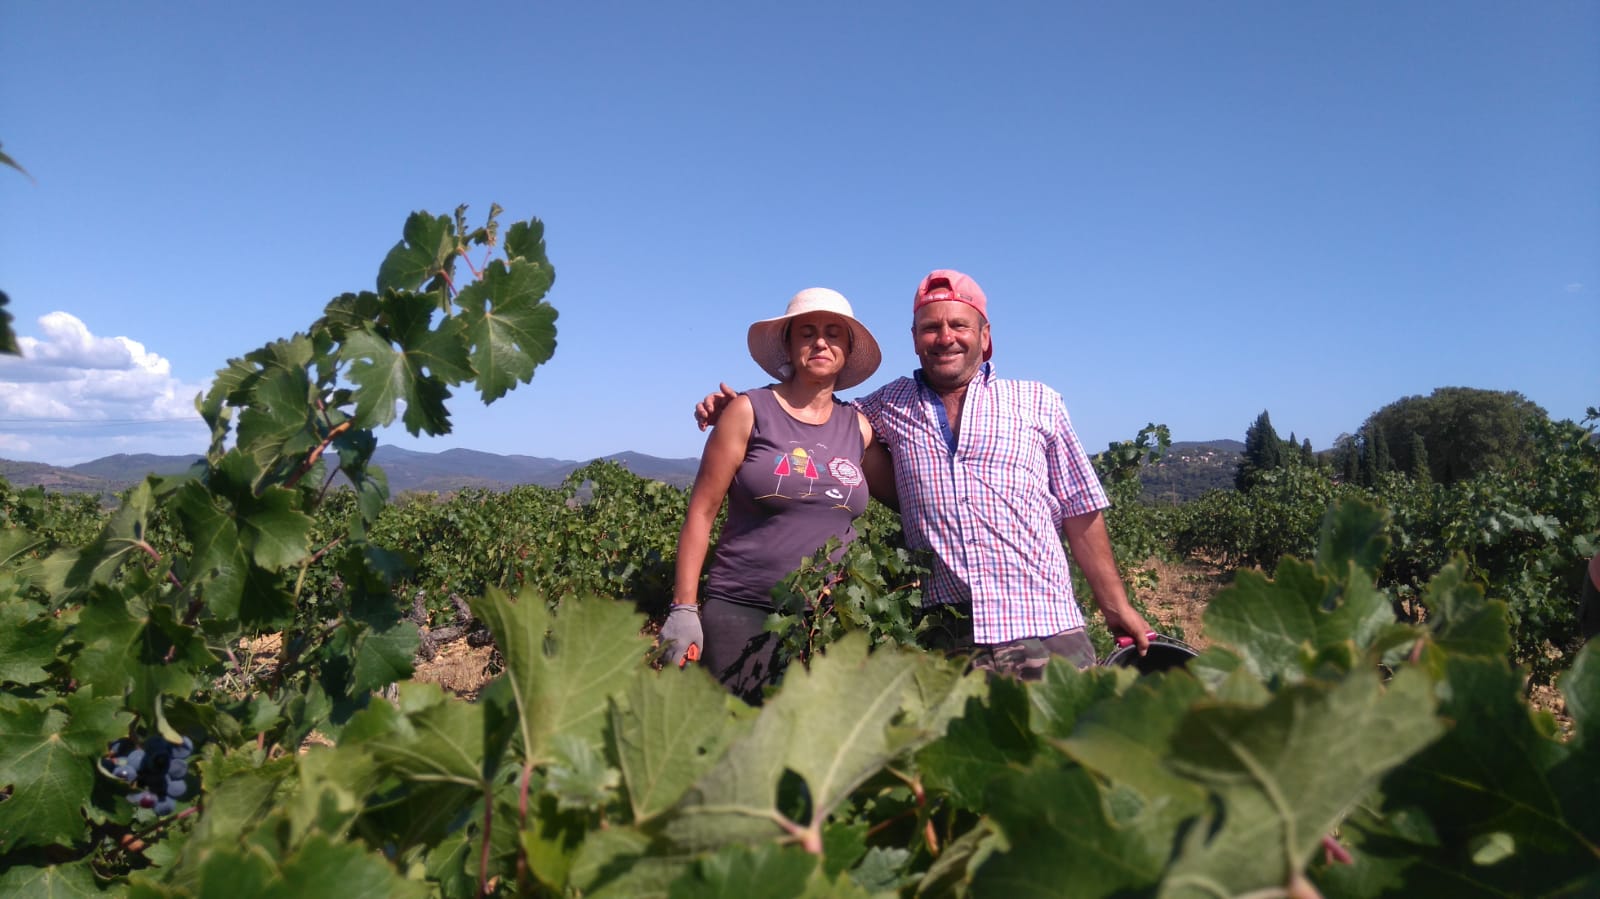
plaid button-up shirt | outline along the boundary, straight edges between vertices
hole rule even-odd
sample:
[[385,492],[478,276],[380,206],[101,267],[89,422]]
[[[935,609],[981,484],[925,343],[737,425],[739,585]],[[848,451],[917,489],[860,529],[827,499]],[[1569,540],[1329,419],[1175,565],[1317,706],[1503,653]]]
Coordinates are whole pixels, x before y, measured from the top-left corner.
[[952,439],[941,399],[917,377],[899,379],[856,401],[893,457],[904,532],[911,548],[933,550],[935,566],[924,604],[972,603],[975,643],[989,644],[1050,635],[1084,625],[1084,616],[1074,597],[1060,530],[1063,519],[1104,509],[1109,503],[1071,424],[1060,394],[1039,382],[998,379],[987,362],[967,386],[957,441]]

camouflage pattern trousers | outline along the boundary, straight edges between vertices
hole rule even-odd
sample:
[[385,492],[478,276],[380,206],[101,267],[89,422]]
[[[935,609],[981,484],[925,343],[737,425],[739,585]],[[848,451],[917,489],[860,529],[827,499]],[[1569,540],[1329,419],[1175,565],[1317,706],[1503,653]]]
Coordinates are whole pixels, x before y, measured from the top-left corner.
[[1062,657],[1081,670],[1098,664],[1096,653],[1085,629],[1081,627],[1042,637],[1031,637],[998,644],[978,644],[974,642],[970,603],[929,606],[920,612],[921,642],[926,649],[945,652],[950,657],[967,656],[972,669],[1026,681],[1039,681],[1051,655]]

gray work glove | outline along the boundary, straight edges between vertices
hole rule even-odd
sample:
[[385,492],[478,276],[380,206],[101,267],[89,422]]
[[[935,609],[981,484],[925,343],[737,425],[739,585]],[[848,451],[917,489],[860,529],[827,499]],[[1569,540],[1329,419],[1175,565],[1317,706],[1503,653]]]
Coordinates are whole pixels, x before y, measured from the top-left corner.
[[660,643],[664,651],[663,658],[665,662],[681,668],[689,661],[699,661],[704,640],[698,605],[691,604],[673,604],[660,633]]

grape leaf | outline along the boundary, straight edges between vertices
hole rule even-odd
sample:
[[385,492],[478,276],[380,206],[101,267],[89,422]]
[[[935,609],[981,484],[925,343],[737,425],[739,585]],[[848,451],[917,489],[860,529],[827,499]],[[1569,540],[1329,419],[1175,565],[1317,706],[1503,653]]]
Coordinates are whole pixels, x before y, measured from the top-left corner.
[[410,781],[452,783],[479,790],[485,782],[485,710],[477,704],[452,701],[437,684],[399,683],[398,706],[375,702],[352,718],[341,735],[344,744],[361,747],[388,769]]
[[993,784],[991,816],[1003,832],[1010,849],[984,859],[972,881],[973,896],[1106,896],[1143,891],[1156,881],[1166,861],[1168,844],[1151,838],[1145,829],[1116,825],[1107,815],[1099,790],[1088,772],[1077,766],[1061,767],[1044,758],[1027,772],[1014,772]]
[[[267,474],[281,467],[297,465],[316,445],[319,440],[314,412],[317,397],[305,367],[274,366],[261,372],[248,389],[248,401],[239,416],[237,431],[237,452],[253,463],[254,475],[248,479],[252,486]],[[293,354],[294,346],[283,347],[286,354]],[[309,343],[300,337],[299,342],[309,349]]]
[[217,506],[210,493],[201,483],[193,482],[179,489],[170,506],[192,548],[183,574],[190,588],[199,592],[214,615],[224,618],[237,617],[249,563],[239,539],[238,527],[232,516]]
[[1028,724],[1036,734],[1047,737],[1065,737],[1071,734],[1079,717],[1085,709],[1119,692],[1124,681],[1118,678],[1126,672],[1096,668],[1080,671],[1070,663],[1052,656],[1045,669],[1041,680],[1028,688],[1027,695],[1031,708]]
[[40,683],[49,677],[44,667],[54,662],[65,628],[60,621],[32,602],[18,601],[0,603],[0,683],[27,685]]
[[[75,695],[63,704],[40,701],[22,701],[0,706],[0,791],[9,788],[10,795],[0,802],[0,855],[22,846],[71,845],[82,837],[84,822],[82,811],[94,786],[94,759],[104,747],[105,733],[96,731],[95,723],[125,723],[127,715],[119,722],[96,709],[95,700]],[[79,707],[88,720],[79,724],[70,709]],[[121,702],[113,700],[108,704],[114,710]]]
[[951,722],[944,737],[928,745],[918,753],[917,759],[926,787],[948,794],[957,806],[976,811],[987,810],[985,792],[990,784],[1013,766],[1026,766],[1037,752],[1037,744],[1029,725],[1028,710],[1029,694],[1021,683],[1011,679],[995,679],[989,686],[987,702],[980,697],[969,697],[964,715]]
[[514,259],[509,268],[496,259],[487,266],[482,279],[464,288],[456,299],[466,323],[473,368],[477,376],[476,385],[484,402],[491,403],[519,384],[532,379],[535,368],[552,358],[556,345],[556,309],[542,301],[552,282],[551,269]]
[[883,649],[868,657],[865,635],[856,631],[829,646],[827,656],[814,660],[809,671],[789,671],[782,689],[762,709],[750,734],[734,743],[720,761],[691,787],[667,828],[668,836],[686,846],[706,848],[779,836],[793,827],[776,807],[779,779],[786,768],[805,780],[811,800],[810,821],[800,822],[820,840],[821,824],[855,788],[896,757],[937,739],[969,698],[983,688],[980,676],[963,677],[957,666],[925,654]]
[[[544,225],[540,219],[536,218],[523,222],[515,222],[509,227],[504,244],[507,258],[511,260],[521,259],[548,269],[549,266],[544,238]],[[554,276],[552,271],[548,276],[552,283]]]
[[1454,655],[1476,655],[1504,659],[1511,651],[1512,641],[1504,602],[1486,600],[1481,587],[1469,581],[1465,559],[1457,556],[1431,578],[1421,597],[1428,610],[1427,627],[1432,643]]
[[1172,740],[1190,709],[1207,696],[1199,682],[1183,673],[1140,678],[1116,701],[1102,702],[1085,711],[1071,737],[1053,742],[1075,760],[1104,777],[1137,790],[1147,802],[1169,803],[1184,817],[1201,812],[1205,794],[1195,784],[1178,776],[1165,762],[1171,752]]
[[274,486],[262,490],[239,510],[241,540],[253,563],[268,571],[276,572],[300,562],[310,554],[309,541],[314,520],[296,507],[300,499],[294,491]]
[[907,849],[873,846],[859,864],[849,871],[849,878],[866,892],[876,895],[891,894],[899,887],[915,879],[905,873],[905,868],[911,857],[911,853]]
[[1353,650],[1365,652],[1395,620],[1391,604],[1385,595],[1373,588],[1369,577],[1351,565],[1342,579],[1320,575],[1315,565],[1286,556],[1280,560],[1273,581],[1250,569],[1237,572],[1234,585],[1220,592],[1207,607],[1203,618],[1208,637],[1239,652],[1248,670],[1269,683],[1279,678],[1292,683],[1305,676],[1319,656],[1328,658],[1327,651],[1347,642]]
[[[214,850],[234,846],[279,804],[282,790],[296,772],[296,759],[291,756],[261,762],[248,751],[242,749],[226,755],[212,745],[202,761],[205,776],[206,796],[205,813],[198,818],[185,853],[186,859],[204,856]],[[194,876],[195,870],[189,869],[187,873]]]
[[652,851],[651,838],[632,828],[613,827],[589,833],[575,855],[568,875],[569,886],[588,899],[667,899],[669,885],[689,868],[690,860],[682,856],[658,854]]
[[[588,831],[588,816],[578,809],[562,807],[557,797],[547,791],[533,794],[520,839],[521,849],[526,853],[529,869],[538,880],[554,891],[560,892],[566,883]],[[589,744],[578,742],[587,749]]]
[[242,899],[381,899],[428,896],[427,884],[403,879],[378,852],[316,832],[308,837],[302,845],[283,853],[241,850],[216,852],[205,857],[201,867],[201,895],[225,895]]
[[83,609],[74,635],[83,647],[70,667],[75,678],[98,696],[120,697],[131,691],[135,707],[150,711],[160,694],[187,696],[200,685],[200,674],[215,665],[216,659],[197,630],[176,620],[170,607],[143,608],[140,601],[130,602],[108,591],[97,591]]
[[354,395],[356,409],[353,419],[359,429],[392,424],[397,404],[405,403],[403,422],[411,434],[444,434],[450,429],[444,401],[450,395],[446,386],[472,378],[463,320],[459,318],[446,318],[437,329],[429,329],[437,307],[426,295],[386,293],[379,302],[384,324],[351,332],[340,351],[340,359],[350,365],[349,378],[359,388]]
[[26,558],[34,550],[44,546],[46,542],[43,538],[29,532],[13,524],[0,534],[0,568]]
[[1209,895],[1231,895],[1286,886],[1302,872],[1322,839],[1383,776],[1436,739],[1444,729],[1434,715],[1431,681],[1417,670],[1404,670],[1384,688],[1375,674],[1359,671],[1336,683],[1310,681],[1285,688],[1263,707],[1197,706],[1186,716],[1173,741],[1172,767],[1218,796],[1220,810],[1207,826],[1190,828],[1164,885],[1175,894],[1186,891]]
[[31,867],[19,865],[0,872],[0,895],[23,897],[34,899],[75,899],[79,897],[93,897],[99,899],[105,895],[98,886],[93,872],[87,861],[46,867]]
[[1352,565],[1369,579],[1376,577],[1389,548],[1387,532],[1392,516],[1386,508],[1360,500],[1352,499],[1338,502],[1323,519],[1320,527],[1316,563],[1319,572],[1334,578],[1346,578]]
[[410,676],[421,639],[417,625],[409,621],[396,621],[380,626],[363,628],[356,640],[353,652],[351,690],[357,694],[372,691]]
[[699,776],[715,764],[729,744],[749,730],[753,719],[743,702],[729,702],[727,692],[698,665],[682,671],[669,670],[634,678],[621,697],[613,701],[610,714],[616,749],[636,825],[651,820],[671,807]]
[[558,734],[551,740],[554,758],[548,769],[545,788],[557,801],[561,810],[597,810],[603,808],[620,783],[620,771],[606,765],[605,760],[593,744],[582,738],[565,734]]
[[[933,741],[945,733],[949,723],[964,707],[966,699],[981,692],[985,683],[980,676],[963,677],[959,667],[928,655],[885,648],[868,656],[865,638],[857,632],[831,645],[823,663],[814,664],[809,672],[791,672],[778,699],[771,706],[778,714],[791,716],[795,723],[785,753],[788,767],[806,780],[814,805],[811,824],[817,826],[864,781],[897,756]],[[838,703],[838,696],[854,693],[852,702]]]
[[143,550],[149,518],[154,509],[154,498],[150,483],[147,479],[128,491],[118,509],[112,515],[94,542],[81,550],[66,579],[66,587],[76,587],[109,583],[126,558]]
[[797,847],[783,847],[768,844],[752,847],[730,846],[698,861],[693,868],[671,884],[668,895],[672,899],[744,899],[754,896],[769,897],[773,899],[796,899],[806,892],[808,880],[817,869],[817,857]]
[[[1390,818],[1411,809],[1424,809],[1431,825],[1426,842],[1396,830],[1389,819],[1367,827],[1362,849],[1398,872],[1405,890],[1427,889],[1428,880],[1439,870],[1453,870],[1461,894],[1579,895],[1600,884],[1600,778],[1600,756],[1593,745],[1593,708],[1585,704],[1600,688],[1595,661],[1600,651],[1589,645],[1562,682],[1574,717],[1575,735],[1566,745],[1536,726],[1522,697],[1522,676],[1501,658],[1453,655],[1444,658],[1440,715],[1455,722],[1448,735],[1383,781],[1384,810]],[[1499,842],[1513,849],[1501,857],[1479,851]]]
[[556,734],[570,734],[598,744],[607,719],[608,699],[627,684],[626,671],[643,666],[646,639],[640,635],[640,618],[628,604],[598,598],[565,600],[553,621],[541,597],[525,589],[515,601],[494,587],[485,596],[469,600],[473,613],[489,627],[504,658],[519,715],[525,753],[532,764],[545,764],[553,759],[551,740]]
[[433,216],[419,210],[408,217],[404,226],[402,240],[392,248],[380,266],[376,283],[378,292],[417,290],[428,279],[441,273],[452,260],[457,247],[449,218],[443,215]]

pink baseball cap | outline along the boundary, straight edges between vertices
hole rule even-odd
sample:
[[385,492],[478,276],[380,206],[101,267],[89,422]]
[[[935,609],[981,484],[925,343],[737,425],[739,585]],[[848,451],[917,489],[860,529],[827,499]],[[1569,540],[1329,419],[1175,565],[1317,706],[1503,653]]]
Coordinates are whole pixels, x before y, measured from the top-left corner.
[[[988,318],[986,297],[980,286],[969,276],[956,270],[940,269],[931,272],[922,279],[914,297],[913,313],[928,303],[943,301],[955,301],[965,303],[978,311],[986,323]],[[992,335],[991,342],[983,357],[986,362],[993,356]]]

